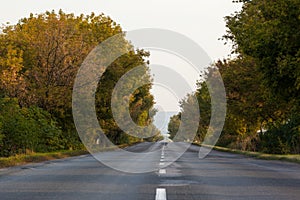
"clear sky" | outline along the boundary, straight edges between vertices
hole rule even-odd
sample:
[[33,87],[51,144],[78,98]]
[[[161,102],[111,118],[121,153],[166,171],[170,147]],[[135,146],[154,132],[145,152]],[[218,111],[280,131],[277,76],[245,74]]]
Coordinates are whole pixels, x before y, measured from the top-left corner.
[[[143,28],[161,28],[171,30],[183,34],[198,43],[206,52],[212,60],[223,59],[229,55],[231,47],[223,45],[223,42],[218,40],[226,31],[224,17],[241,9],[241,4],[232,3],[232,0],[1,0],[0,15],[0,23],[3,24],[7,22],[14,24],[21,18],[29,16],[29,13],[41,13],[47,10],[57,10],[61,9],[65,12],[79,14],[89,14],[94,11],[96,14],[103,13],[109,16],[122,26],[123,30],[128,31]],[[172,93],[165,90],[158,86],[154,86],[153,92],[158,106],[163,110],[174,111],[179,110],[178,104],[178,100],[184,96],[175,97]],[[185,65],[183,62],[171,55],[164,55],[153,52],[150,59],[150,63],[177,66],[179,73],[184,73]],[[200,74],[190,74],[188,81],[195,89],[195,84]]]

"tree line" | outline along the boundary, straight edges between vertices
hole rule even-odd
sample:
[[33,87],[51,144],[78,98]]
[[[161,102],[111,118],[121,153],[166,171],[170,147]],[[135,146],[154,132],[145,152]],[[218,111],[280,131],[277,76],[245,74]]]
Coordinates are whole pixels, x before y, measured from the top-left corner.
[[[225,17],[227,32],[222,38],[225,43],[229,42],[233,44],[232,53],[236,57],[218,61],[208,68],[204,77],[198,80],[197,89],[194,95],[198,101],[201,117],[195,140],[202,142],[207,132],[211,114],[211,100],[205,79],[214,73],[215,69],[219,70],[225,84],[227,105],[227,114],[224,127],[217,145],[239,149],[281,154],[300,153],[300,47],[300,0],[278,0],[274,1],[260,0],[242,0],[234,3],[243,3],[242,10],[229,16]],[[186,110],[182,109],[179,114],[171,117],[168,128],[171,138],[175,136],[180,125],[181,115]],[[188,96],[180,102],[182,108],[190,101]]]
[[[120,26],[109,17],[102,14],[98,15],[94,14],[77,16],[65,13],[61,9],[58,13],[54,11],[33,15],[22,19],[15,25],[6,24],[1,27],[0,34],[0,156],[9,156],[30,151],[43,152],[70,149],[79,149],[84,148],[76,132],[72,116],[72,89],[77,72],[86,57],[92,49],[110,37],[120,33],[125,41],[125,35]],[[116,144],[120,144],[140,141],[141,139],[128,135],[118,128],[111,113],[110,100],[113,89],[119,78],[127,72],[137,66],[144,65],[144,71],[143,78],[150,79],[147,58],[150,54],[142,50],[136,50],[128,41],[125,47],[130,49],[127,54],[123,55],[110,65],[99,82],[96,94],[96,107],[99,123],[104,130],[108,138]],[[130,98],[130,113],[133,117],[134,122],[140,125],[148,125],[152,123],[152,119],[148,111],[154,104],[153,97],[150,93],[151,84],[138,88]],[[156,130],[156,135],[148,140],[157,138],[160,133]]]

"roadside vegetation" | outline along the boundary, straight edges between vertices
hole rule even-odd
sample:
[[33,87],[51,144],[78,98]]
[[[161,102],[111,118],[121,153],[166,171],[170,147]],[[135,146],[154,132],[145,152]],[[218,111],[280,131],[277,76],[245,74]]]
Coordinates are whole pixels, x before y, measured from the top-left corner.
[[30,163],[35,163],[47,161],[56,159],[60,159],[70,157],[82,155],[87,154],[88,152],[84,150],[76,150],[68,151],[64,150],[66,151],[53,152],[45,153],[34,153],[30,152],[26,154],[18,154],[13,156],[7,157],[1,157],[0,160],[0,168],[3,168],[15,166],[22,165]]
[[[209,125],[211,110],[211,100],[205,80],[214,73],[215,69],[218,69],[223,79],[226,91],[227,105],[227,114],[225,124],[217,145],[239,150],[261,152],[271,154],[300,154],[300,8],[300,0],[278,0],[274,1],[260,0],[242,0],[238,2],[243,4],[242,10],[226,17],[227,34],[223,38],[224,42],[233,44],[232,52],[233,56],[225,60],[219,60],[209,67],[204,77],[199,78],[198,88],[195,94],[198,100],[201,118],[195,141],[202,142],[206,134]],[[182,109],[181,113],[172,117],[169,124],[169,133],[173,138],[179,127],[181,114],[186,110]],[[180,103],[183,109],[189,102],[189,96]]]
[[[182,113],[193,103],[191,96],[195,96],[198,100],[201,118],[195,140],[199,142],[203,141],[209,125],[211,109],[211,100],[205,80],[218,69],[222,76],[226,90],[227,110],[225,125],[217,145],[238,150],[260,152],[271,154],[300,154],[300,0],[294,0],[238,0],[244,5],[241,11],[225,17],[227,32],[222,38],[224,42],[233,44],[232,57],[217,61],[209,67],[204,76],[199,78],[197,91],[181,101],[182,111],[171,118],[168,129],[170,136],[174,137],[179,127]],[[103,14],[80,15],[68,14],[60,10],[57,14],[53,11],[22,18],[16,25],[4,24],[0,30],[0,157],[9,160],[26,160],[28,154],[35,155],[40,159],[37,153],[45,153],[46,159],[52,155],[47,153],[60,151],[81,152],[84,148],[76,131],[72,117],[72,90],[76,74],[82,63],[91,50],[111,36],[121,33],[125,41],[125,34],[117,23]],[[147,60],[149,53],[141,49],[137,50],[128,41],[126,47],[130,51],[116,60],[101,77],[95,97],[97,115],[99,122],[107,137],[117,145],[131,144],[142,140],[124,133],[114,121],[110,106],[112,92],[117,81],[127,72],[137,66],[144,66],[143,79],[151,80]],[[130,103],[129,110],[133,121],[140,126],[152,124],[154,97],[150,94],[151,84],[137,89],[128,99]],[[161,138],[159,131],[154,128],[149,135],[155,135],[145,140],[153,141]]]
[[[12,156],[6,157],[0,157],[0,168],[3,168],[17,166],[32,163],[36,163],[53,160],[83,155],[86,155],[90,153],[85,149],[83,147],[82,149],[74,150],[61,150],[52,152],[40,153],[33,152],[29,151],[24,154],[17,154]],[[124,148],[137,143],[133,143],[129,144],[130,143],[126,144],[118,145],[111,147],[104,147],[99,150],[102,152],[109,151],[113,150],[117,148]]]
[[250,157],[266,160],[275,160],[286,161],[291,162],[300,163],[300,154],[271,154],[254,151],[246,151],[235,149],[218,146],[215,146],[205,145],[197,143],[193,143],[194,145],[206,147],[210,147],[214,149],[215,150],[223,152],[227,152],[231,153],[244,155]]
[[[53,11],[35,15],[31,13],[28,18],[23,18],[15,25],[5,24],[0,30],[0,157],[6,157],[24,154],[72,150],[80,150],[84,149],[74,125],[72,117],[72,90],[76,74],[83,61],[92,49],[108,38],[116,34],[122,34],[125,41],[125,34],[117,23],[103,14],[98,15],[94,14],[77,16],[65,13],[61,10],[57,13]],[[108,138],[117,145],[128,144],[141,141],[141,139],[128,135],[118,128],[112,116],[110,105],[111,94],[114,87],[120,77],[136,66],[144,66],[143,79],[150,79],[147,58],[150,54],[142,50],[136,50],[128,41],[126,47],[130,51],[118,59],[108,67],[99,83],[96,95],[96,107],[99,123],[104,130]],[[140,125],[147,125],[153,123],[148,111],[154,104],[153,97],[150,93],[151,84],[137,89],[130,98],[130,113],[136,123]],[[152,130],[156,133],[149,140],[159,139],[159,130]],[[46,157],[52,154],[45,154]]]

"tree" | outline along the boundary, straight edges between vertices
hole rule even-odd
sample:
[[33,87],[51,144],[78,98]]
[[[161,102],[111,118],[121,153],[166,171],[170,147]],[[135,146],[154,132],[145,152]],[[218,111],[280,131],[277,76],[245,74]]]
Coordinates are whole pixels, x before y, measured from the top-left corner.
[[[82,63],[90,52],[99,44],[109,38],[117,34],[121,35],[121,39],[125,41],[125,45],[118,48],[130,48],[130,52],[124,55],[114,62],[110,66],[100,81],[103,88],[98,90],[97,101],[101,109],[97,107],[98,115],[101,115],[100,124],[107,128],[108,135],[112,135],[111,138],[119,143],[126,142],[127,138],[117,127],[113,120],[109,110],[110,104],[111,93],[118,79],[132,68],[139,65],[144,65],[144,75],[139,78],[149,79],[149,84],[138,89],[132,95],[130,103],[130,110],[133,120],[140,125],[144,125],[151,124],[151,119],[148,113],[153,104],[153,97],[149,92],[151,86],[151,82],[147,64],[144,59],[149,53],[139,50],[135,50],[133,46],[125,39],[125,35],[120,26],[111,19],[103,14],[97,15],[93,13],[89,15],[74,16],[74,14],[67,14],[60,10],[57,14],[54,11],[36,15],[30,14],[30,17],[21,19],[18,24],[5,26],[1,28],[0,41],[0,91],[5,96],[12,98],[16,98],[21,108],[29,108],[35,106],[51,114],[52,117],[56,118],[63,131],[63,139],[67,140],[65,147],[71,149],[81,146],[78,144],[79,138],[75,130],[72,115],[72,94],[73,86],[76,74]],[[119,141],[119,136],[126,139]]]
[[[152,85],[148,84],[138,88],[130,94],[130,89],[139,84],[140,80],[147,80],[150,84],[151,80],[148,66],[144,59],[149,56],[149,53],[142,50],[134,51],[132,47],[128,53],[123,55],[110,65],[103,74],[99,82],[96,94],[96,110],[100,125],[109,138],[117,144],[138,141],[142,138],[145,138],[158,135],[159,131],[152,125],[153,120],[150,114],[153,110],[154,99],[150,92]],[[135,72],[135,75],[130,77],[130,80],[127,80],[126,83],[122,84],[120,89],[123,93],[116,97],[119,99],[128,99],[129,103],[129,112],[131,118],[136,125],[141,127],[148,126],[151,128],[144,132],[135,127],[127,131],[132,135],[139,135],[140,138],[129,136],[124,133],[125,130],[120,129],[117,125],[114,118],[111,107],[112,93],[117,83],[123,75],[134,69],[135,67],[139,67],[140,70]],[[120,104],[121,105],[113,105],[118,107],[117,109],[118,113],[117,114],[119,119],[123,119],[122,121],[126,123],[124,119],[127,111],[124,105]]]
[[[213,69],[218,69],[222,76],[226,91],[227,105],[227,114],[223,131],[217,145],[219,145],[246,150],[257,150],[272,153],[299,153],[299,131],[300,124],[299,120],[300,70],[300,8],[300,0],[276,0],[272,1],[262,0],[238,0],[237,2],[243,2],[243,10],[225,18],[228,31],[224,38],[233,42],[233,53],[237,53],[238,57],[230,60],[219,61],[209,68],[205,78],[198,82],[198,87],[196,94],[199,103],[201,118],[199,123],[198,136],[201,142],[205,136],[210,122],[211,110],[211,102],[209,91],[205,82],[208,76],[213,76]],[[174,128],[174,120],[170,124]]]
[[168,134],[170,135],[170,139],[173,139],[177,133],[178,132],[181,121],[180,120],[180,113],[171,117],[168,125]]
[[202,81],[199,80],[197,83],[197,89],[196,94],[199,105],[200,113],[200,118],[198,130],[197,135],[197,140],[202,143],[207,133],[209,126],[210,119],[211,115],[211,99],[206,82]]
[[[4,27],[1,39],[2,43],[6,43],[8,48],[5,57],[2,57],[7,64],[2,66],[8,66],[11,75],[6,82],[16,80],[16,76],[21,77],[25,82],[25,91],[21,94],[16,95],[19,99],[21,105],[36,105],[54,114],[59,117],[63,117],[66,113],[70,113],[72,88],[76,74],[82,62],[91,50],[102,41],[114,35],[122,32],[120,26],[107,17],[102,14],[97,17],[93,12],[91,15],[75,17],[73,14],[66,14],[61,11],[57,14],[54,11],[34,16],[32,13],[29,18],[21,19],[17,25]],[[15,85],[18,87],[24,87],[23,85]],[[10,93],[9,87],[6,87]],[[4,70],[1,75],[5,74]]]
[[122,33],[121,27],[108,17],[101,14],[97,16],[93,13],[87,16],[81,15],[77,17],[72,14],[66,14],[60,10],[57,15],[54,11],[36,15],[31,14],[29,18],[22,18],[17,25],[6,26],[2,28],[2,32],[0,40],[2,50],[0,52],[0,66],[1,88],[8,97],[16,97],[20,105],[24,107],[37,106],[49,112],[53,116],[59,119],[60,126],[63,128],[65,136],[69,141],[70,148],[73,148],[78,139],[73,122],[71,108],[71,104],[72,90],[75,76],[81,64],[90,51],[101,42],[115,34]]
[[[262,109],[250,109],[251,106],[247,108],[249,116],[253,116],[262,117],[265,122],[265,126],[268,131],[260,137],[261,142],[260,146],[261,150],[268,152],[284,153],[291,152],[297,152],[293,146],[298,143],[286,138],[298,138],[300,124],[294,122],[299,118],[300,70],[300,25],[300,9],[300,0],[277,0],[273,1],[259,0],[243,0],[243,9],[231,16],[226,17],[226,22],[228,31],[224,38],[234,42],[233,50],[239,54],[244,61],[251,59],[253,63],[252,70],[258,74],[263,85],[257,87],[260,92],[264,95],[262,99],[264,103]],[[255,97],[257,96],[249,93],[249,97]]]
[[[214,68],[218,70],[222,76],[226,91],[227,105],[227,113],[223,130],[221,135],[218,141],[218,145],[245,150],[262,150],[264,145],[262,140],[266,140],[266,137],[260,137],[262,130],[269,129],[273,125],[288,118],[293,107],[279,98],[275,98],[271,93],[270,89],[265,86],[262,82],[263,75],[256,66],[255,60],[252,57],[240,56],[237,59],[231,60],[218,61],[208,69],[202,80],[197,83],[198,88],[195,94],[199,103],[200,115],[200,119],[196,140],[202,142],[207,135],[211,119],[211,95],[208,89],[207,82],[207,77],[210,77],[215,72]],[[175,126],[181,121],[175,115],[171,120],[169,125],[170,133],[177,132],[175,131],[179,128]],[[191,104],[183,100],[180,104]],[[182,112],[188,110],[184,109]]]
[[259,142],[258,130],[266,129],[267,125],[284,119],[288,116],[291,109],[291,106],[279,98],[274,97],[271,93],[270,89],[263,84],[262,85],[263,75],[256,66],[255,59],[245,56],[241,56],[236,59],[229,61],[217,62],[216,66],[219,70],[222,76],[226,90],[227,98],[227,115],[223,135],[225,140],[220,140],[220,143],[227,144],[226,143],[239,148],[251,150],[256,150]]
[[253,57],[263,75],[263,81],[267,87],[271,88],[274,95],[279,96],[287,101],[292,100],[296,100],[299,104],[300,84],[300,10],[300,0],[277,0],[273,1],[261,0],[244,1],[242,10],[231,16],[226,17],[226,22],[228,30],[227,34],[224,38],[234,42],[234,50],[239,54]]
[[3,38],[3,35],[0,35],[0,44],[1,42],[0,49],[0,91],[2,91],[2,96],[7,95],[11,97],[15,97],[19,96],[24,92],[25,88],[24,80],[20,74],[20,73],[23,68],[22,61],[23,63],[23,57],[22,59],[23,54],[22,50],[16,48],[9,44],[6,44],[6,42]]
[[[1,152],[2,155],[9,155],[27,150],[38,151],[50,151],[60,149],[69,149],[82,148],[73,122],[72,111],[72,93],[74,81],[78,70],[90,51],[102,42],[118,33],[126,45],[119,48],[128,48],[130,51],[122,56],[111,64],[100,81],[101,86],[96,94],[97,112],[100,117],[99,122],[105,128],[110,139],[117,144],[141,140],[138,138],[130,137],[122,132],[115,123],[111,114],[110,107],[111,94],[118,79],[130,70],[139,65],[143,65],[143,71],[137,78],[148,80],[149,84],[138,88],[130,97],[130,114],[134,122],[141,126],[151,125],[152,129],[149,140],[157,138],[159,132],[152,124],[152,117],[148,114],[154,104],[153,97],[149,91],[151,87],[151,80],[147,63],[144,59],[150,54],[142,50],[137,50],[125,39],[125,35],[120,26],[111,19],[103,14],[97,15],[93,13],[89,15],[74,16],[74,14],[67,14],[60,10],[57,14],[53,11],[35,15],[30,13],[30,17],[21,19],[16,25],[8,25],[1,28],[0,41],[0,98],[13,99],[13,103],[7,103],[0,111],[0,144],[5,146],[6,152]],[[9,116],[9,112],[14,113]]]

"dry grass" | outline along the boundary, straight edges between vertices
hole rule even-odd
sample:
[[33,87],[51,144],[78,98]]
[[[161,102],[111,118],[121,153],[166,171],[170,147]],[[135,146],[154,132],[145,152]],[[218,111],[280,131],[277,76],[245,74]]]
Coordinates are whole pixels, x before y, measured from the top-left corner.
[[21,165],[29,163],[36,163],[45,161],[49,160],[60,159],[75,156],[84,155],[82,154],[87,154],[88,152],[84,150],[76,150],[72,151],[63,151],[59,152],[43,153],[35,153],[25,154],[8,157],[1,157],[0,160],[0,168],[2,168],[14,166]]
[[[260,159],[269,160],[278,160],[287,161],[291,162],[300,163],[300,154],[290,154],[284,155],[272,154],[268,154],[259,152],[243,151],[235,149],[231,149],[223,147],[215,146],[214,145],[213,149],[219,151],[234,153],[240,154],[256,158]],[[200,144],[196,144],[194,145],[198,145]]]
[[[72,150],[68,151],[53,152],[47,153],[32,153],[24,154],[8,157],[0,157],[0,168],[10,167],[15,166],[22,165],[30,163],[37,163],[50,160],[59,159],[76,156],[87,154],[89,154],[90,153],[86,150]],[[124,148],[135,144],[122,144],[124,145],[120,145],[109,148],[105,148],[100,151],[110,151],[116,149],[117,147],[122,148]]]

